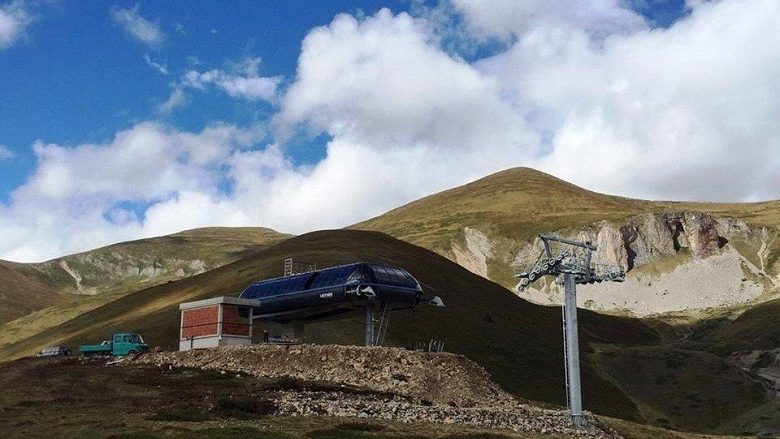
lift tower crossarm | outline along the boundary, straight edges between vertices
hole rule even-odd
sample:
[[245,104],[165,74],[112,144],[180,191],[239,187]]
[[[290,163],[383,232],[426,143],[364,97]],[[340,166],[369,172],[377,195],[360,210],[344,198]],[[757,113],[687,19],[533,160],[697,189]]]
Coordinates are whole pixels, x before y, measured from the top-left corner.
[[597,247],[589,242],[580,242],[558,237],[553,235],[549,235],[539,234],[538,237],[543,240],[546,244],[547,241],[552,241],[570,245],[574,246],[588,249],[592,251],[596,251]]

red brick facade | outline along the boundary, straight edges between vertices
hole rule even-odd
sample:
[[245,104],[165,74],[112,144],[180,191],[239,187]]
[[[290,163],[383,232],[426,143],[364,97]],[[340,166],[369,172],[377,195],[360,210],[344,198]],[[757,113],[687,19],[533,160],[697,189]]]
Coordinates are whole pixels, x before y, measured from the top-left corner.
[[249,319],[239,315],[239,306],[223,305],[223,327],[222,332],[224,335],[251,336],[250,330]]
[[213,306],[193,309],[183,311],[181,338],[186,339],[203,336],[218,335],[218,328],[219,306],[214,304]]
[[[184,340],[195,337],[212,336],[219,335],[219,304],[205,307],[186,310],[182,311],[182,318],[181,339]],[[222,316],[222,335],[251,336],[251,330],[249,319],[239,315],[239,306],[223,305]]]

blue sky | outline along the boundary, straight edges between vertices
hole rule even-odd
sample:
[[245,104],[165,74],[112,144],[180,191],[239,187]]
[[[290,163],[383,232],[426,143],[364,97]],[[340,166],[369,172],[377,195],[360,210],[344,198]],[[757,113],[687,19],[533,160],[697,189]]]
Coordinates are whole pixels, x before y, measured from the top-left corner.
[[[0,52],[0,133],[0,142],[18,155],[12,164],[3,166],[0,194],[4,200],[33,170],[36,162],[30,147],[37,139],[68,145],[106,141],[117,131],[141,120],[156,116],[156,104],[168,97],[169,85],[196,60],[202,69],[221,68],[228,62],[246,57],[261,57],[261,73],[266,76],[283,76],[287,82],[293,78],[303,36],[314,27],[328,24],[337,13],[372,13],[383,7],[398,11],[408,6],[406,1],[361,1],[296,2],[277,0],[273,1],[234,1],[227,9],[223,2],[67,2],[30,6],[36,18],[20,42]],[[269,105],[247,105],[218,94],[207,94],[196,98],[191,106],[166,119],[181,129],[198,130],[215,119],[223,119],[242,124],[267,117],[272,110]],[[165,37],[160,44],[150,46],[119,30],[121,26],[111,19],[111,10],[137,8],[138,14],[159,25]],[[300,144],[300,160],[316,160],[322,153]],[[146,63],[144,56],[167,67],[168,75],[161,74]]]
[[[0,185],[0,199],[5,199],[34,169],[36,161],[30,147],[36,139],[66,145],[106,142],[118,131],[146,118],[158,118],[157,105],[168,97],[169,85],[181,73],[194,67],[203,69],[222,68],[228,62],[246,57],[261,57],[260,70],[263,76],[281,76],[287,84],[294,76],[302,39],[312,28],[328,24],[339,13],[372,15],[382,7],[397,12],[410,9],[410,1],[298,1],[270,0],[266,1],[233,1],[228,8],[221,2],[66,2],[30,7],[36,18],[22,41],[0,53],[0,121],[0,142],[18,155],[12,164],[5,164]],[[199,130],[214,120],[227,120],[241,125],[265,119],[274,111],[271,105],[239,102],[217,92],[194,96],[190,106],[164,119],[185,130]],[[157,24],[164,35],[162,43],[150,46],[119,30],[121,26],[110,17],[113,9],[134,9],[142,16]],[[635,8],[649,18],[668,25],[682,12],[683,2],[678,0],[637,4]],[[308,139],[292,140],[290,154],[297,162],[312,163],[322,159],[324,138]],[[145,57],[166,67],[167,75],[161,74],[146,63]]]
[[[104,2],[0,0],[0,233],[0,259],[37,260],[108,243],[208,225],[259,225],[296,233],[319,228],[345,226],[417,198],[513,166],[533,166],[594,190],[646,198],[746,201],[779,197],[775,161],[762,159],[778,145],[771,138],[777,113],[771,94],[777,90],[778,46],[771,43],[778,3],[770,0],[565,0],[557,3],[538,0],[346,1]],[[718,156],[742,149],[737,163],[724,173]],[[749,171],[756,184],[740,184]]]

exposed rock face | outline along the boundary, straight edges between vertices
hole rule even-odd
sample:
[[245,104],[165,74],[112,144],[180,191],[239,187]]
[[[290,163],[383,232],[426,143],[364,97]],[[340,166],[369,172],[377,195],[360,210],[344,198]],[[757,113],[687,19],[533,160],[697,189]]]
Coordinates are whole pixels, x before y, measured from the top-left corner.
[[466,248],[464,249],[459,245],[454,245],[452,249],[455,257],[455,261],[460,265],[475,273],[487,278],[488,276],[488,260],[494,257],[494,247],[488,236],[476,229],[471,227],[465,227],[463,231]]
[[[675,255],[679,250],[685,248],[689,249],[694,258],[704,258],[718,254],[722,240],[718,232],[719,224],[709,214],[699,213],[670,212],[668,213],[646,214],[633,217],[622,224],[617,225],[606,222],[597,223],[573,236],[566,233],[555,234],[583,241],[595,242],[598,249],[594,256],[594,263],[621,267],[627,271],[667,256]],[[517,267],[526,266],[533,262],[543,248],[542,243],[537,239],[532,246],[527,246],[519,251],[511,264]],[[728,227],[731,232],[742,232],[750,228],[732,224]]]
[[628,255],[625,250],[624,241],[625,239],[622,231],[612,224],[605,223],[599,231],[596,239],[597,251],[594,262],[608,265],[624,267],[628,267]]
[[64,291],[92,295],[100,293],[115,283],[127,280],[142,282],[177,279],[202,273],[210,267],[205,261],[198,259],[160,258],[153,254],[143,254],[135,256],[115,252],[100,252],[96,254],[80,254],[57,260],[49,261],[37,264],[36,269],[45,275],[51,277],[61,277],[62,271],[67,275],[70,286],[64,284]]
[[681,220],[677,219],[676,221],[681,221],[682,232],[684,232],[687,239],[688,246],[695,257],[703,258],[717,254],[720,247],[720,241],[715,221],[709,214],[699,213],[694,214],[685,214]]
[[[610,260],[609,254],[625,254],[625,264],[621,256],[619,265],[627,270],[648,263],[661,257],[673,255],[681,248],[688,248],[695,258],[704,258],[718,253],[719,243],[719,238],[715,222],[710,215],[701,213],[664,213],[641,215],[631,219],[620,226],[622,242],[614,238],[614,234],[610,234],[613,239],[605,240],[599,249],[597,258]],[[605,225],[601,228],[610,226]]]
[[[722,218],[716,219],[705,213],[681,212],[666,212],[634,216],[619,224],[604,221],[593,224],[580,231],[558,231],[553,234],[576,240],[595,242],[597,249],[593,256],[593,263],[622,268],[627,274],[625,282],[584,285],[578,291],[579,306],[602,311],[618,311],[640,316],[645,316],[659,313],[736,305],[749,302],[779,286],[770,271],[776,263],[770,258],[769,245],[774,237],[771,231],[764,228],[754,229],[741,220]],[[544,304],[559,304],[561,299],[560,287],[554,283],[539,283],[520,294],[525,299]],[[538,238],[533,244],[523,247],[516,255],[511,264],[520,272],[534,263],[544,247]],[[631,271],[636,268],[679,254],[683,249],[684,254],[672,263],[657,266],[649,271]]]

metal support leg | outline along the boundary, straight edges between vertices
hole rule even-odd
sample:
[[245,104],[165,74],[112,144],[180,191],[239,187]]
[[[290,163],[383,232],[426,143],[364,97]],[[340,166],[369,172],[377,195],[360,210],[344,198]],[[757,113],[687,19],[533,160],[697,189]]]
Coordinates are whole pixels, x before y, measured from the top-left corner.
[[568,385],[570,411],[573,423],[578,426],[585,425],[585,419],[582,413],[580,372],[578,337],[576,292],[576,286],[573,274],[568,273],[564,274],[565,294],[565,322],[567,381]]
[[366,302],[365,313],[366,324],[365,333],[365,346],[369,346],[369,347],[374,345],[374,326],[373,309],[374,305],[373,300],[369,300]]

